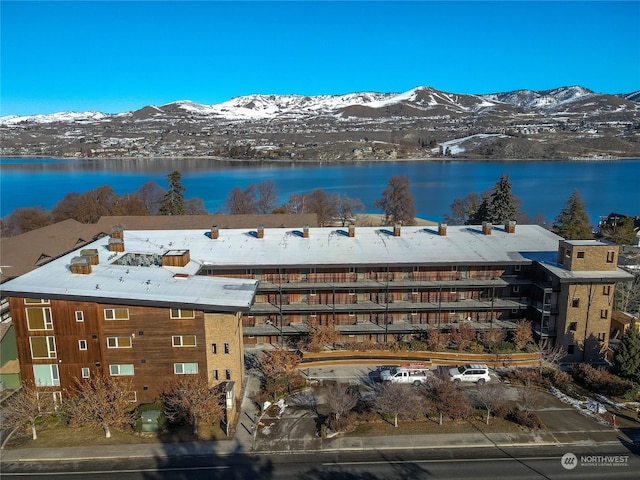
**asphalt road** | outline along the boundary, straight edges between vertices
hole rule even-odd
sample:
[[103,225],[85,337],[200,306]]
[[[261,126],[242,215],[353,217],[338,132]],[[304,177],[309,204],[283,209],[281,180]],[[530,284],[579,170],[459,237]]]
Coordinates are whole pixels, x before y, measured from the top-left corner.
[[[640,471],[640,456],[623,445],[609,446],[579,447],[570,452],[557,447],[439,449],[404,451],[378,451],[301,454],[208,456],[183,457],[164,459],[133,460],[69,462],[61,461],[32,464],[3,464],[2,478],[33,478],[90,480],[104,478],[120,480],[204,480],[324,480],[459,479],[463,478],[494,479],[637,479]],[[564,468],[562,461],[564,454],[575,454],[575,462],[566,464],[573,469]]]

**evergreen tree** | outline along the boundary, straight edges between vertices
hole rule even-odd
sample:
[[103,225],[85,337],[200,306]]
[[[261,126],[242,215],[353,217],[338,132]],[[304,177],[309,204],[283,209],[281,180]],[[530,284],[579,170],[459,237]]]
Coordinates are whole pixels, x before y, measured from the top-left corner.
[[487,221],[498,224],[502,222],[516,219],[516,200],[511,190],[512,186],[508,175],[503,174],[500,178],[493,190],[490,201],[487,207]]
[[162,200],[159,213],[162,215],[185,215],[184,198],[184,193],[185,189],[180,182],[181,178],[181,175],[177,170],[166,176],[169,184],[169,190],[164,196]]
[[640,331],[637,329],[635,320],[632,320],[631,324],[626,330],[622,337],[619,345],[614,354],[612,361],[614,373],[621,377],[640,383]]
[[566,239],[573,240],[593,239],[592,228],[589,221],[589,218],[586,212],[584,203],[577,189],[576,189],[569,198],[566,204],[554,222],[552,227],[552,231],[557,234]]

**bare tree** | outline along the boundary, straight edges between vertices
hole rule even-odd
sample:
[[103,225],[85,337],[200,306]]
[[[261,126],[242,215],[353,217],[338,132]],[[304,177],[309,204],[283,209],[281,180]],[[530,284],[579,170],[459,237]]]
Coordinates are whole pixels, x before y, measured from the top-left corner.
[[52,219],[54,223],[60,222],[67,219],[73,218],[77,207],[77,203],[80,196],[80,194],[76,192],[73,192],[66,194],[64,198],[58,202],[54,206],[51,211]]
[[487,411],[486,424],[489,425],[489,421],[493,410],[504,404],[506,400],[505,398],[506,390],[505,386],[500,382],[489,382],[479,386],[475,396],[480,403]]
[[443,220],[447,223],[453,225],[463,225],[468,224],[469,220],[475,213],[482,202],[482,197],[473,191],[463,198],[455,198],[453,202],[450,206],[451,214],[445,214]]
[[453,331],[451,335],[452,340],[456,343],[458,351],[461,351],[468,347],[476,338],[476,331],[468,322],[463,322],[459,324],[458,328]]
[[[638,317],[640,317],[640,270],[637,270],[632,281],[624,282],[620,282],[615,285],[614,302],[615,300],[616,309],[633,314]],[[640,269],[640,256],[636,266]]]
[[47,211],[40,207],[30,207],[26,208],[18,208],[13,211],[4,218],[2,224],[3,228],[2,232],[3,236],[14,236],[46,226],[52,223],[51,215]]
[[306,194],[291,194],[288,202],[285,206],[285,209],[291,213],[296,214],[300,214],[307,213],[307,209]]
[[533,334],[531,326],[531,323],[526,320],[521,320],[516,323],[516,328],[513,334],[513,340],[517,350],[523,350],[527,344],[533,341]]
[[155,181],[150,181],[143,184],[136,192],[139,196],[150,215],[158,215],[160,211],[160,207],[162,200],[168,191],[162,187]]
[[328,387],[327,396],[327,405],[337,421],[340,417],[352,410],[357,403],[357,395],[349,385],[342,383],[337,383]]
[[381,198],[375,201],[374,206],[382,209],[385,214],[385,221],[388,223],[400,223],[406,225],[415,225],[416,210],[415,201],[410,191],[410,180],[406,175],[398,176],[394,175],[389,179],[388,188],[384,190]]
[[528,413],[530,413],[540,407],[541,401],[542,399],[540,394],[536,388],[534,378],[535,373],[532,371],[528,371],[524,378],[524,385],[518,390],[519,404],[520,409]]
[[226,207],[230,214],[253,214],[257,212],[255,201],[255,195],[254,191],[255,187],[253,185],[249,185],[244,191],[237,187],[233,188],[226,197]]
[[490,351],[499,343],[505,339],[506,335],[505,331],[503,329],[491,326],[491,328],[482,332],[482,339],[485,344]]
[[427,334],[427,344],[429,349],[433,351],[441,351],[445,350],[449,342],[449,336],[447,333],[443,332],[438,329],[434,328],[429,330]]
[[17,427],[23,425],[30,425],[33,440],[37,440],[37,431],[36,427],[39,419],[54,410],[55,406],[52,392],[43,392],[39,393],[33,381],[24,381],[20,391],[9,398],[4,405],[2,411],[6,426],[11,427]]
[[325,226],[329,224],[338,213],[338,200],[336,196],[327,194],[323,189],[317,189],[306,196],[306,201],[305,212],[314,213],[316,214],[320,226]]
[[356,211],[363,211],[365,207],[363,203],[358,199],[351,198],[345,195],[338,195],[337,199],[338,207],[337,211],[337,215],[341,222],[343,227],[349,222],[351,222],[354,216]]
[[320,325],[314,328],[310,328],[308,347],[311,352],[320,352],[325,346],[336,342],[338,338],[338,335],[335,329],[335,325],[331,322],[326,325]]
[[382,383],[376,390],[376,396],[374,401],[374,405],[377,411],[382,414],[389,414],[394,416],[394,427],[398,427],[398,416],[404,414],[412,414],[421,411],[421,400],[417,393],[415,388],[411,385],[396,383]]
[[297,352],[285,349],[281,347],[278,347],[265,353],[260,362],[260,368],[264,376],[264,387],[269,394],[275,398],[278,393],[289,391],[293,379],[299,374],[297,367],[301,360],[301,355]]
[[168,382],[165,386],[163,397],[165,405],[165,414],[168,420],[172,422],[185,421],[192,426],[194,435],[198,433],[199,422],[213,423],[223,418],[222,398],[218,391],[209,387],[205,378],[199,375],[180,375]]
[[541,337],[538,342],[539,366],[539,372],[541,375],[544,365],[548,366],[552,368],[557,368],[560,362],[567,354],[566,350],[560,345],[553,346],[550,339]]
[[84,223],[94,223],[98,221],[100,217],[110,215],[112,210],[113,205],[118,196],[114,191],[112,187],[105,185],[89,191],[80,195],[77,202],[74,217],[77,221]]
[[204,215],[208,214],[206,207],[202,199],[198,198],[192,198],[184,201],[184,211],[186,215]]
[[272,180],[267,180],[258,184],[256,189],[258,194],[255,204],[258,213],[267,214],[272,212],[276,205],[278,197],[276,183]]
[[90,379],[76,380],[77,389],[74,396],[70,398],[66,406],[72,418],[81,425],[96,425],[103,429],[106,438],[111,438],[111,428],[121,428],[132,424],[132,411],[133,407],[131,395],[131,381],[118,377],[105,376],[98,373]]
[[426,399],[431,408],[439,414],[439,424],[442,425],[444,415],[453,419],[462,418],[470,411],[471,406],[469,400],[460,387],[452,382],[444,374],[434,376],[430,381],[425,391]]

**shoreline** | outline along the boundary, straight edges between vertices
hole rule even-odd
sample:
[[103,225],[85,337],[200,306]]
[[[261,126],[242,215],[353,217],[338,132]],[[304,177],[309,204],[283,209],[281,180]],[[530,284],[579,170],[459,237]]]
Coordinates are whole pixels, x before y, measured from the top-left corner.
[[143,160],[154,161],[163,160],[178,161],[182,160],[189,161],[198,160],[217,161],[223,163],[234,163],[252,165],[277,164],[308,164],[323,165],[383,163],[428,162],[467,162],[488,163],[551,162],[611,162],[633,160],[640,160],[640,157],[623,157],[617,156],[613,158],[574,157],[560,158],[530,158],[510,159],[455,157],[432,157],[410,158],[380,159],[373,158],[353,159],[334,159],[330,160],[308,159],[241,159],[211,156],[154,156],[144,157],[134,156],[128,157],[124,156],[114,157],[59,157],[43,155],[1,155],[0,159],[8,159],[13,160],[18,159],[37,159],[88,161],[134,161]]

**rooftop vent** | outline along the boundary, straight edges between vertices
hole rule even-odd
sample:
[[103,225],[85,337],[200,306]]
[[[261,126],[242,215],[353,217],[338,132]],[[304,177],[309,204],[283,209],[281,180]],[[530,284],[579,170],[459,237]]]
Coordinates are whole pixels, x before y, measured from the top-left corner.
[[70,268],[72,273],[77,274],[90,274],[92,270],[91,265],[91,261],[89,257],[83,256],[78,256],[80,257],[75,257],[71,259],[71,263]]
[[215,225],[211,227],[211,239],[218,239],[219,237],[219,229],[217,225]]
[[505,224],[505,231],[512,234],[515,233],[516,227],[516,221],[506,221]]
[[111,237],[114,238],[118,238],[123,239],[123,235],[124,229],[121,225],[116,225],[112,227],[111,232]]
[[259,225],[257,228],[257,238],[262,239],[260,238],[264,238],[264,229],[263,225]]
[[398,223],[397,222],[394,226],[393,231],[393,236],[396,237],[400,237],[401,235],[401,225]]
[[114,252],[124,252],[124,242],[122,238],[113,238],[113,237],[109,239],[108,243],[109,251]]
[[185,267],[189,263],[190,259],[190,250],[169,250],[163,254],[162,259],[162,267]]
[[438,235],[442,236],[446,236],[447,234],[447,224],[442,222],[441,221],[438,225]]
[[348,236],[351,237],[355,237],[355,225],[351,224],[348,227]]
[[98,265],[99,263],[98,249],[83,249],[79,252],[81,256],[89,258],[90,260],[91,265]]
[[490,222],[483,222],[482,225],[482,233],[485,235],[491,235],[492,231],[492,223]]
[[303,238],[309,238],[309,225],[304,225],[303,228]]

